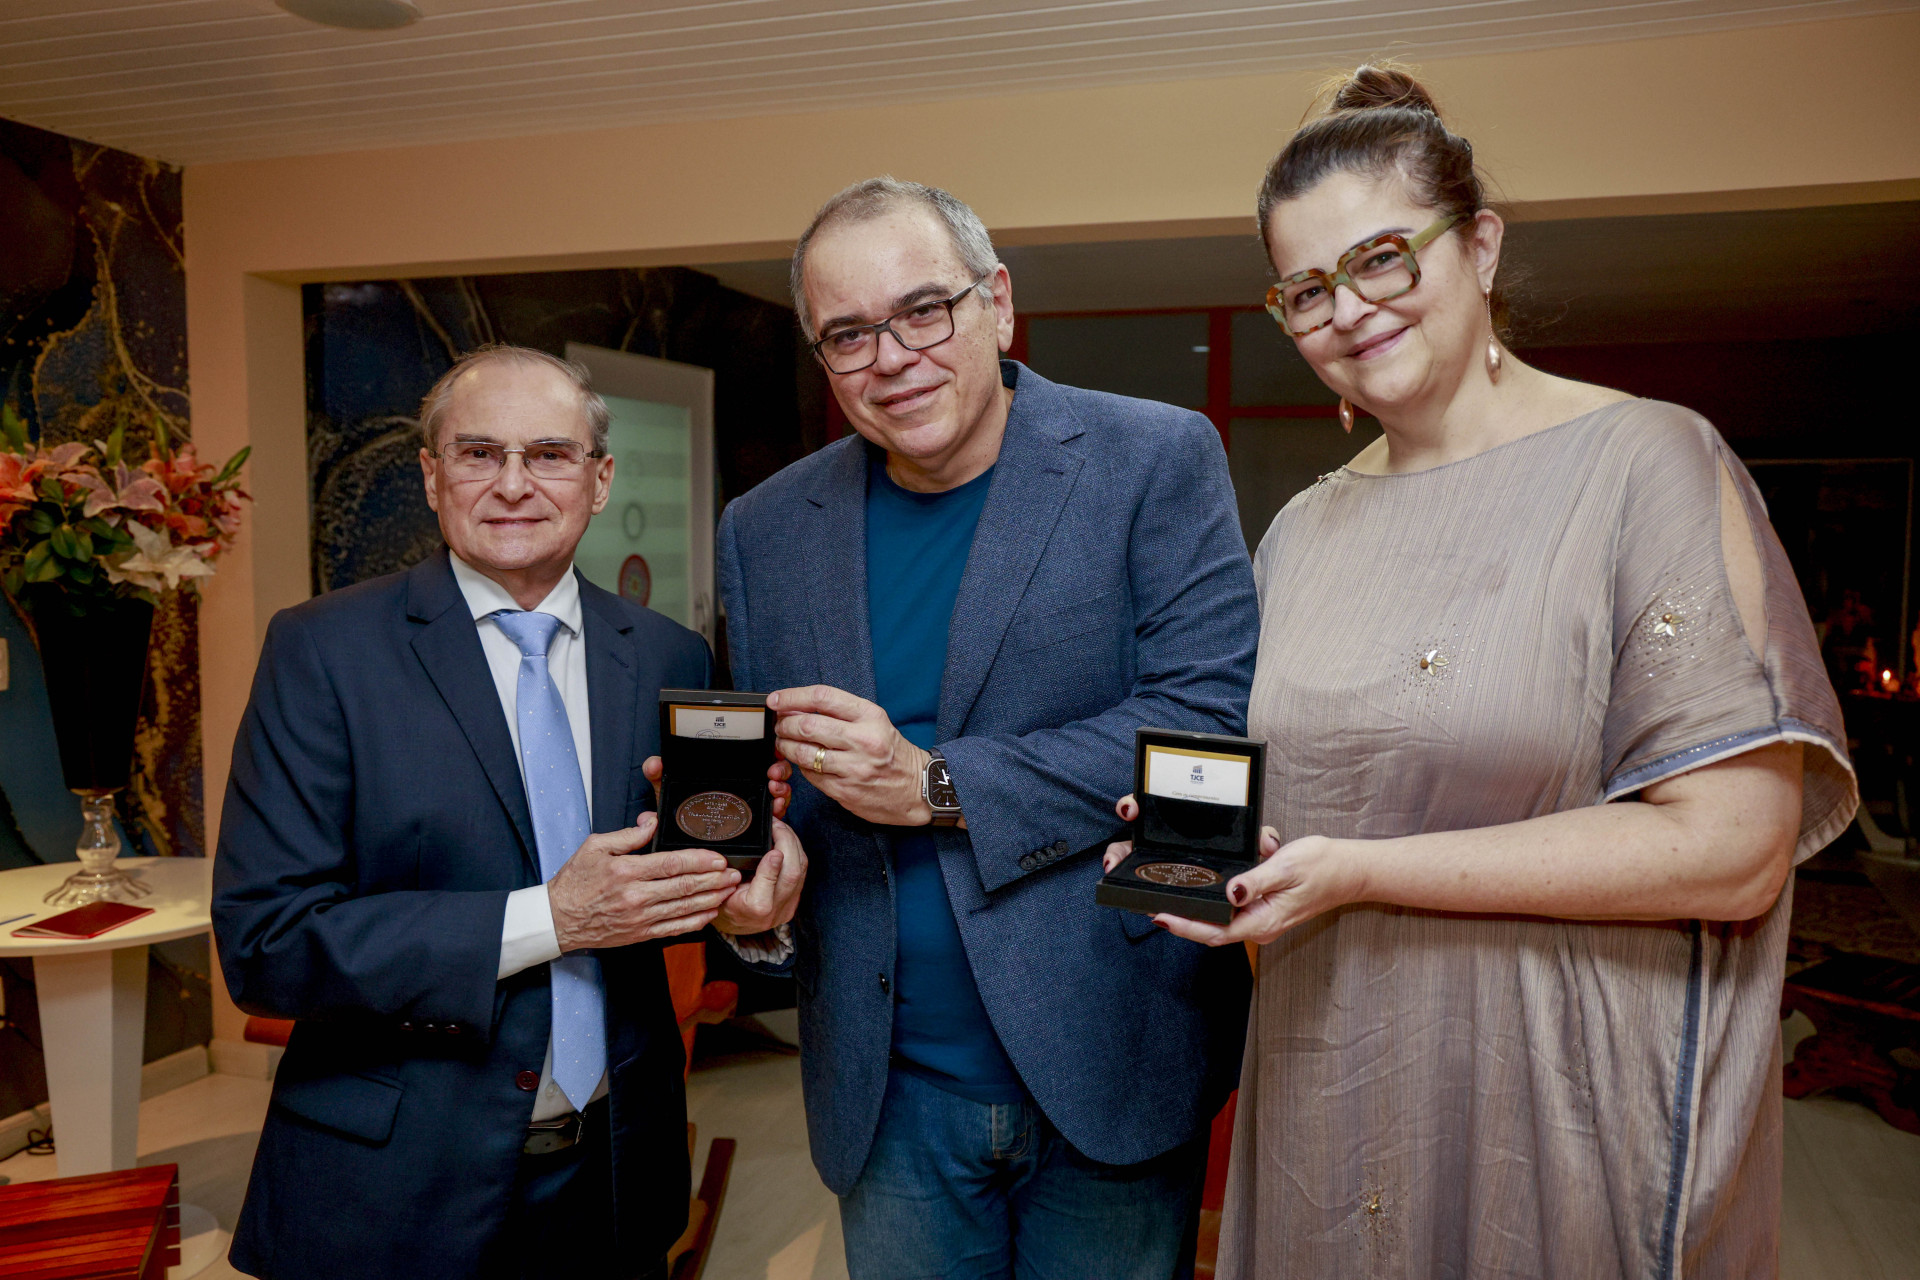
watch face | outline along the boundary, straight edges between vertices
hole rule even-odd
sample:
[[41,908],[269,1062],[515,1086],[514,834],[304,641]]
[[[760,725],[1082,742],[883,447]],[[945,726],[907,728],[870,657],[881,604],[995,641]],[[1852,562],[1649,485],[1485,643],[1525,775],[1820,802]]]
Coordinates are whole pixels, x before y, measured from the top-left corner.
[[953,809],[958,807],[957,793],[952,783],[944,757],[935,756],[930,760],[927,772],[927,797],[930,805],[939,809]]

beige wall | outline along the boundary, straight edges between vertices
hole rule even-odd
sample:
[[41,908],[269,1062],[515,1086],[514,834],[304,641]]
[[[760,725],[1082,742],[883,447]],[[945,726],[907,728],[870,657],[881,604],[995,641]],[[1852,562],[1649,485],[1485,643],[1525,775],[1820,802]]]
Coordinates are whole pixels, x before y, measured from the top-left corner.
[[[883,111],[817,113],[196,167],[184,179],[194,434],[209,457],[252,444],[249,483],[257,503],[239,547],[208,590],[201,631],[209,830],[218,822],[230,751],[266,619],[309,594],[300,282],[435,273],[714,261],[779,255],[825,196],[851,180],[887,171],[953,188],[1008,242],[1144,238],[1249,228],[1252,192],[1266,162],[1301,117],[1318,75],[1289,74],[965,100],[942,105],[922,128],[905,128]],[[1920,196],[1920,13],[1427,63],[1421,73],[1510,199],[1529,217],[1791,206]],[[226,1009],[219,1034],[237,1038],[236,1015]]]

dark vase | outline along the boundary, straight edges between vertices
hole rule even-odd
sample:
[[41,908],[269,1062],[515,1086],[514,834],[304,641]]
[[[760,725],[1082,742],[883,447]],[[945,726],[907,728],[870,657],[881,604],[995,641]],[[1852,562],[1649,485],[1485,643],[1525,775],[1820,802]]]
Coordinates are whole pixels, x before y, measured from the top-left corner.
[[82,612],[76,613],[64,593],[37,594],[30,589],[24,600],[37,640],[65,783],[70,790],[83,795],[105,795],[126,787],[130,779],[135,731],[142,697],[154,607],[142,601],[122,598],[88,599]]

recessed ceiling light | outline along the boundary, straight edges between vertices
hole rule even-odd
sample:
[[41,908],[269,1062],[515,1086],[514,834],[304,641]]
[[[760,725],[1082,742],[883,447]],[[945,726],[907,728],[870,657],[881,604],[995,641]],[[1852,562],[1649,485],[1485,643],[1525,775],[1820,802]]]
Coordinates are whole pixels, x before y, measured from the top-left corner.
[[318,24],[353,30],[382,30],[403,27],[419,20],[422,16],[420,10],[408,0],[275,0],[279,7],[296,16]]

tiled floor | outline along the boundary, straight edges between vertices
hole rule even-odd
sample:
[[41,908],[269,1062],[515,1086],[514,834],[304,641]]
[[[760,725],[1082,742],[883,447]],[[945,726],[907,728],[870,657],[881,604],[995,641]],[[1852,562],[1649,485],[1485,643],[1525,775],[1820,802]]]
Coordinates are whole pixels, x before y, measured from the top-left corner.
[[[696,1176],[704,1166],[706,1141],[713,1136],[734,1137],[740,1142],[729,1189],[704,1280],[845,1280],[846,1270],[836,1199],[819,1180],[808,1153],[797,1056],[769,1054],[743,1054],[694,1072],[689,1079],[689,1115],[697,1126],[701,1149],[696,1154]],[[790,1043],[797,1039],[793,1012],[761,1015],[764,1025]]]
[[[819,1182],[808,1159],[796,1057],[772,1053],[741,1053],[696,1069],[689,1084],[689,1105],[701,1139],[695,1169],[702,1166],[711,1137],[732,1136],[740,1145],[706,1280],[844,1280],[846,1269],[834,1198]],[[1920,1280],[1920,1138],[1894,1130],[1864,1106],[1837,1098],[1786,1102],[1786,1162],[1781,1269],[1782,1280]],[[142,1104],[140,1161],[180,1163],[183,1201],[207,1208],[230,1231],[238,1211],[257,1130],[266,1111],[269,1086],[264,1082],[212,1075]],[[22,1154],[0,1163],[0,1173],[17,1181],[57,1174],[57,1158]],[[222,1280],[237,1275],[223,1260],[199,1274],[205,1280]],[[790,1013],[765,1017],[773,1030],[792,1036]]]

